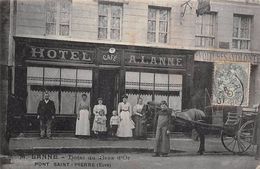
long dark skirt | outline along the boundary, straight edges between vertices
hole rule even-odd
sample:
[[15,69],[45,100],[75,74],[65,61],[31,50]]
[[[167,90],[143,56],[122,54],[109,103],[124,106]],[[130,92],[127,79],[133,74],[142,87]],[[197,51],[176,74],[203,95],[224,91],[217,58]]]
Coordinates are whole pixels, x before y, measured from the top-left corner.
[[155,140],[154,151],[156,153],[168,154],[170,151],[170,137],[167,133],[168,127],[164,126],[166,127],[160,127],[162,128],[157,127],[156,132]]
[[144,118],[137,115],[136,114],[133,118],[134,122],[135,122],[134,137],[137,138],[146,138],[147,132],[146,121],[143,119]]

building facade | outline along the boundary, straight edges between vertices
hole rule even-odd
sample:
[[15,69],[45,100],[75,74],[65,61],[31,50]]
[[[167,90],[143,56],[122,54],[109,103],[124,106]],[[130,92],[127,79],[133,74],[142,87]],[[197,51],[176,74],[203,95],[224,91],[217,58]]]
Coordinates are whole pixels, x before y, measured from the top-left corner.
[[[25,0],[18,0],[13,2],[15,7],[14,16],[14,40],[13,54],[10,58],[13,68],[12,93],[24,98],[23,102],[26,106],[25,121],[25,131],[38,131],[38,124],[36,117],[37,104],[42,97],[43,90],[48,90],[56,107],[56,114],[55,131],[60,132],[70,132],[74,131],[76,113],[79,100],[82,93],[87,93],[91,107],[97,103],[96,99],[102,96],[110,114],[115,109],[123,94],[128,94],[131,105],[136,104],[137,97],[141,96],[145,102],[167,100],[171,108],[175,110],[181,110],[192,107],[204,108],[208,104],[205,100],[207,90],[210,96],[209,100],[214,100],[214,93],[220,93],[214,89],[216,64],[224,60],[233,63],[248,63],[244,80],[248,80],[247,85],[243,84],[247,90],[242,90],[245,106],[249,106],[259,100],[259,79],[259,51],[260,39],[256,35],[260,33],[257,28],[260,23],[259,3],[255,1],[238,2],[230,1],[210,1],[211,10],[207,14],[199,16],[195,15],[198,2],[194,0],[188,1],[181,0],[177,1],[167,0],[160,1],[152,0],[43,0],[29,1]],[[236,101],[228,104],[238,104]],[[219,94],[215,94],[218,100]]]

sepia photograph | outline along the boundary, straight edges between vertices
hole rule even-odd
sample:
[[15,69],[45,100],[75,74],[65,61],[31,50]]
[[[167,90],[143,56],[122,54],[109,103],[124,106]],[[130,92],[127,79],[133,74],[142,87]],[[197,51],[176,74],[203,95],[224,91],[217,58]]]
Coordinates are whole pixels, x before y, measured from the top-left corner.
[[260,0],[0,0],[0,136],[0,169],[157,169],[260,169]]

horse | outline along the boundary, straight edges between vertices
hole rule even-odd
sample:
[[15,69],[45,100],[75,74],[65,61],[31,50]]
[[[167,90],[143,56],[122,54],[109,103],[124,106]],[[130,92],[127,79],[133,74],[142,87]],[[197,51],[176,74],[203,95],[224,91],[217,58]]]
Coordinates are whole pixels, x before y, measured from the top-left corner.
[[[171,116],[172,118],[171,123],[176,123],[181,124],[181,125],[190,129],[195,129],[198,134],[200,142],[198,153],[202,155],[205,151],[205,129],[197,123],[196,122],[202,123],[206,122],[204,121],[206,117],[206,116],[204,112],[198,109],[190,109],[180,112],[182,111],[175,111],[171,109],[170,110],[172,111]],[[143,111],[146,111],[147,122],[149,122],[151,123],[146,125],[150,126],[149,125],[153,128],[154,133],[156,129],[157,115],[157,113],[160,109],[160,103],[150,101],[144,106]]]

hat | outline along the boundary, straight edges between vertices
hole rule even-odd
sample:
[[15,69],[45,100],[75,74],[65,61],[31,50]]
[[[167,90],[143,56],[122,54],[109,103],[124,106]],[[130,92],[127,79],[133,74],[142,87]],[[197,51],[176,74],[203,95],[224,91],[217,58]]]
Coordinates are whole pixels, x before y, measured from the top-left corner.
[[168,103],[164,100],[163,101],[162,100],[160,104],[162,105],[164,105],[168,106]]
[[121,97],[123,98],[127,98],[129,97],[125,94]]
[[100,97],[96,99],[98,100],[96,101],[102,100],[102,101],[104,100]]
[[87,98],[87,94],[85,93],[84,93],[80,96],[84,97],[82,96],[86,96]]

